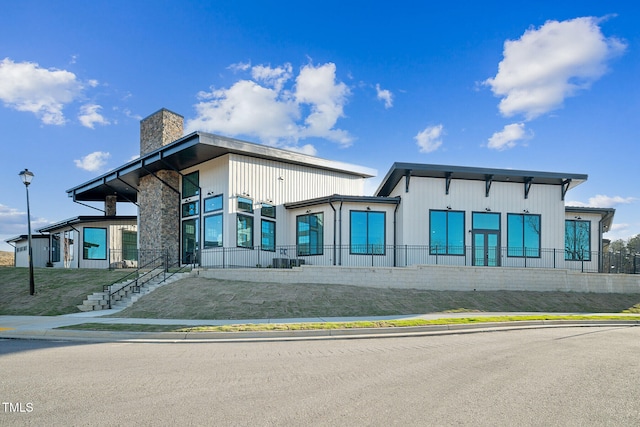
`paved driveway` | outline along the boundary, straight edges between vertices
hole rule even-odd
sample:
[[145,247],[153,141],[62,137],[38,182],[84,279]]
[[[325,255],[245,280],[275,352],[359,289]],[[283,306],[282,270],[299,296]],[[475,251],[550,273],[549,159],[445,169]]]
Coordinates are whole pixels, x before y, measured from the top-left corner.
[[597,328],[557,328],[425,337],[287,342],[173,343],[138,343],[124,342],[89,344],[38,341],[0,340],[0,425],[266,425],[636,425],[640,419],[640,327],[601,327]]

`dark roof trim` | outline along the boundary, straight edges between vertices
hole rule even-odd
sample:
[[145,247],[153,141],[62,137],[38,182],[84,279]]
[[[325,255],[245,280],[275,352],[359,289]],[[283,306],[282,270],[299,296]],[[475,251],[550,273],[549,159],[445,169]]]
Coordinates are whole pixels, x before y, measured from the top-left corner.
[[533,180],[533,184],[539,184],[562,185],[565,181],[570,180],[570,186],[574,187],[588,179],[588,175],[584,174],[564,173],[502,169],[483,168],[445,165],[406,163],[395,162],[382,181],[375,193],[378,196],[389,196],[402,178],[406,176],[440,178],[446,179],[447,184],[456,179],[486,181],[487,176],[491,176],[491,182],[515,182],[524,184]]
[[[8,239],[6,239],[5,242],[10,243],[16,242],[28,239],[28,235],[24,234],[25,235],[21,235]],[[32,239],[43,238],[49,238],[49,235],[43,234],[32,234]]]
[[116,221],[137,221],[137,216],[80,216],[68,219],[43,227],[38,230],[40,232],[45,232],[49,233],[56,230],[69,226],[81,224],[86,223],[103,222]]
[[400,197],[388,197],[366,196],[347,196],[334,194],[335,195],[284,204],[286,209],[292,209],[331,203],[334,202],[362,203],[377,204],[375,203],[384,204],[394,204],[396,205],[400,203],[401,199]]
[[305,166],[312,168],[333,171],[363,178],[375,176],[377,172],[373,169],[320,158],[300,153],[201,132],[195,132],[123,165],[116,169],[80,185],[67,190],[68,196],[79,201],[104,201],[106,195],[118,195],[118,202],[137,201],[137,191],[140,178],[154,172],[170,168],[180,171],[228,154],[235,154],[280,162]]
[[603,225],[604,231],[609,231],[615,214],[615,209],[613,208],[582,207],[569,206],[565,206],[565,212],[569,213],[582,214],[600,214],[602,218],[601,220]]

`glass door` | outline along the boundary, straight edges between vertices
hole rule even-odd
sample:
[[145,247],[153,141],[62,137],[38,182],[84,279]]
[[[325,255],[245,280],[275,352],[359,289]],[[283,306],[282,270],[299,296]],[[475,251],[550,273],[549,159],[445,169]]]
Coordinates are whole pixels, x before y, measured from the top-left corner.
[[472,217],[472,224],[473,266],[500,266],[500,213],[473,212]]
[[477,230],[473,230],[473,266],[500,266],[500,261],[499,233],[497,231]]

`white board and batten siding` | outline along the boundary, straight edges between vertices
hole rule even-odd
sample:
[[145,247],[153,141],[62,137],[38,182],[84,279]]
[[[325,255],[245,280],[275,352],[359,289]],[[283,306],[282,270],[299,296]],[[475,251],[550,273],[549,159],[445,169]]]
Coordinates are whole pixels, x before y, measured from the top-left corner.
[[[228,154],[181,171],[184,176],[198,170],[203,199],[215,195],[223,194],[223,243],[225,247],[235,247],[236,231],[237,197],[245,197],[252,200],[254,211],[254,229],[259,230],[260,209],[263,203],[276,206],[276,245],[295,244],[295,232],[290,234],[289,213],[282,207],[285,203],[338,194],[360,196],[364,190],[364,178],[355,174],[330,170],[320,169],[310,166],[282,162],[237,154]],[[254,231],[254,244],[258,245],[257,235]],[[198,200],[198,196],[183,201]]]
[[555,185],[533,184],[525,200],[523,183],[492,182],[489,197],[485,197],[485,181],[452,180],[448,195],[445,194],[445,180],[438,178],[411,177],[409,191],[405,194],[405,181],[401,180],[390,196],[402,196],[402,203],[398,229],[402,230],[398,237],[399,244],[408,245],[429,245],[429,210],[465,211],[465,245],[471,245],[469,232],[472,228],[472,212],[500,213],[501,227],[501,245],[506,247],[507,229],[507,213],[521,214],[525,212],[541,216],[541,248],[564,248],[564,203],[561,199],[561,186]]

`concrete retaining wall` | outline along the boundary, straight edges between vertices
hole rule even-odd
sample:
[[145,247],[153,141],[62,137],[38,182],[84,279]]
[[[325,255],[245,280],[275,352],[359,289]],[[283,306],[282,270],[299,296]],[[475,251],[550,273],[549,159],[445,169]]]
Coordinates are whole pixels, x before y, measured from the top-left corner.
[[392,268],[317,266],[308,265],[289,269],[252,268],[248,269],[221,269],[199,270],[192,273],[202,277],[253,282],[335,284],[389,288],[409,288],[431,290],[480,291],[509,290],[514,291],[552,291],[608,293],[640,293],[640,275],[582,273],[563,269],[466,267],[460,266],[417,266]]

